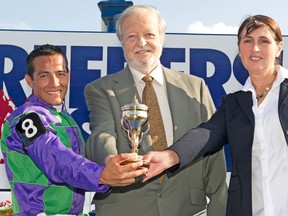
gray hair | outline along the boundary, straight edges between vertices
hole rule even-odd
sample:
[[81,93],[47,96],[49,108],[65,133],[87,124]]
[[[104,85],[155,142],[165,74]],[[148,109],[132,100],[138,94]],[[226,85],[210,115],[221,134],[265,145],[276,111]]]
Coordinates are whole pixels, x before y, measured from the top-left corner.
[[159,10],[157,10],[154,6],[146,5],[135,5],[129,7],[120,14],[115,17],[116,21],[115,22],[115,26],[116,34],[120,42],[122,42],[122,31],[121,26],[124,20],[131,15],[136,14],[142,11],[143,10],[147,10],[153,13],[158,17],[159,25],[159,31],[161,35],[165,38],[165,34],[167,26],[165,21],[161,16]]

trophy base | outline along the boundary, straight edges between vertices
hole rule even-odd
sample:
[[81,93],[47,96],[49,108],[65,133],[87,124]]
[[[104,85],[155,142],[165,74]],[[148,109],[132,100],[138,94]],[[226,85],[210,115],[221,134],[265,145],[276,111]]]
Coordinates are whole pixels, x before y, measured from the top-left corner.
[[119,164],[122,165],[127,165],[128,164],[142,161],[143,163],[143,164],[139,169],[143,167],[149,168],[150,165],[149,164],[147,161],[138,159],[131,159],[124,161]]

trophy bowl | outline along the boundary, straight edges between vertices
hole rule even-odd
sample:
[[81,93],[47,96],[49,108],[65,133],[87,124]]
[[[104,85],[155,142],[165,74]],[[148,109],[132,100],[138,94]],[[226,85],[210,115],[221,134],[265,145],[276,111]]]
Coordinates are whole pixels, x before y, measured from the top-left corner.
[[[135,158],[132,158],[121,163],[121,165],[125,165],[126,164],[135,162],[142,161],[138,155],[138,148],[140,147],[140,144],[142,140],[143,134],[148,132],[149,128],[148,119],[148,113],[149,107],[144,104],[140,104],[137,99],[135,95],[134,98],[131,104],[127,104],[122,107],[121,108],[122,113],[121,124],[123,128],[126,132],[128,136],[129,142],[130,140],[131,153],[136,153],[137,155]],[[149,164],[145,161],[143,161],[143,163],[142,167],[149,167]]]

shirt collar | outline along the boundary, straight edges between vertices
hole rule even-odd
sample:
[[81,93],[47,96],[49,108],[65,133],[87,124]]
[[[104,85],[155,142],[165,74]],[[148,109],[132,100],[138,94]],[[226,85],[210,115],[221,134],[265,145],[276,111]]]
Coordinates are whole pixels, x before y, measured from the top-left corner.
[[[273,84],[272,89],[276,88],[276,87],[280,86],[280,85],[284,80],[284,79],[288,78],[288,70],[284,68],[281,66],[280,65],[277,73],[277,77]],[[250,76],[249,76],[244,85],[242,90],[245,91],[252,91],[252,92],[255,91],[253,86],[252,83]],[[253,91],[252,90],[253,88]]]
[[[151,71],[149,75],[152,76],[155,81],[161,85],[163,85],[164,81],[164,77],[163,72],[161,65],[162,64],[158,64],[158,66],[152,71]],[[145,75],[139,71],[133,68],[129,65],[130,70],[134,79],[137,83],[144,82],[142,79]]]
[[53,106],[56,110],[58,112],[62,112],[62,110],[63,104],[59,105],[55,105]]
[[49,107],[50,109],[54,109],[53,108],[59,112],[63,112],[61,111],[66,110],[64,103],[64,101],[62,101],[62,104],[56,106],[52,106],[52,105],[47,103],[39,98],[33,94],[32,94],[28,97],[28,101],[30,101],[34,103],[38,103],[42,105],[44,107]]

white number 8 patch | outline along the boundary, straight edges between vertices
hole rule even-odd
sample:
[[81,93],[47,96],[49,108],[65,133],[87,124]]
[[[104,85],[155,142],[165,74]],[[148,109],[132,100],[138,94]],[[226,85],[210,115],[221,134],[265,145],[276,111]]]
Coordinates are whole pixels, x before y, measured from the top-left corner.
[[22,128],[25,132],[26,137],[29,138],[30,138],[36,135],[38,130],[36,130],[38,129],[34,126],[33,121],[32,119],[25,119],[22,123]]
[[16,126],[16,130],[22,141],[24,145],[24,147],[26,147],[30,146],[35,139],[40,136],[46,133],[46,131],[47,131],[38,114],[36,113],[30,113],[28,114],[23,116],[17,124]]

